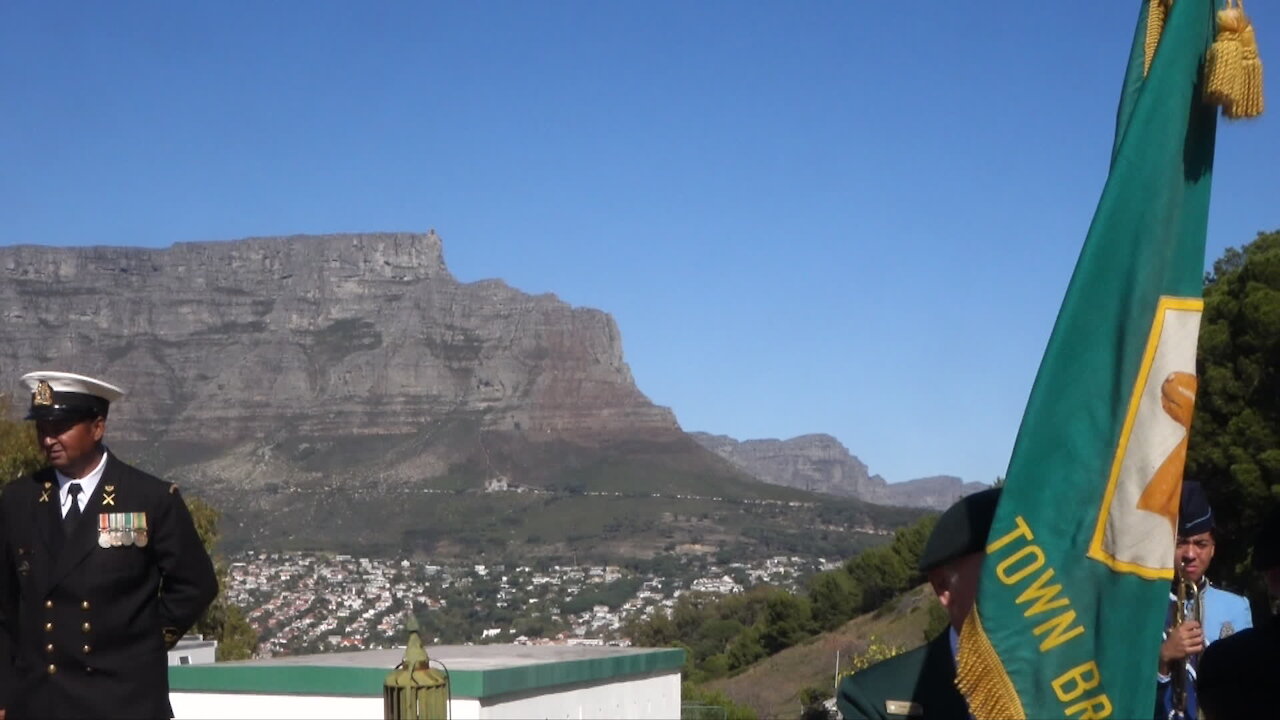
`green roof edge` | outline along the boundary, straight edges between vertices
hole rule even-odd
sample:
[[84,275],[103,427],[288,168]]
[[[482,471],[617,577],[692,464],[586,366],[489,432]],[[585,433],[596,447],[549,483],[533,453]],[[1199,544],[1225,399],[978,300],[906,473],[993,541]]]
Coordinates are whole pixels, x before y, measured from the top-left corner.
[[[383,684],[392,669],[313,665],[214,664],[206,665],[169,666],[170,690],[174,692],[201,692],[371,697],[381,697]],[[532,664],[487,670],[454,670],[450,672],[451,693],[454,697],[487,698],[502,695],[678,669],[684,665],[684,650],[676,648],[605,657]]]

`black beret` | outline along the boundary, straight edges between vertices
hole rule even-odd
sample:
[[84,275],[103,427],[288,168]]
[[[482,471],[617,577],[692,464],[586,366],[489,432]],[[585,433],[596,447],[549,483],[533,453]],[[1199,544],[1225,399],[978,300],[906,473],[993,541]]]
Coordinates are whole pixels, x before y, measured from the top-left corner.
[[1189,480],[1183,482],[1179,510],[1178,537],[1189,537],[1211,531],[1214,527],[1213,513],[1200,482]]
[[921,571],[926,572],[963,556],[984,550],[993,521],[1001,490],[1000,488],[990,488],[961,498],[940,516],[921,554],[918,565]]

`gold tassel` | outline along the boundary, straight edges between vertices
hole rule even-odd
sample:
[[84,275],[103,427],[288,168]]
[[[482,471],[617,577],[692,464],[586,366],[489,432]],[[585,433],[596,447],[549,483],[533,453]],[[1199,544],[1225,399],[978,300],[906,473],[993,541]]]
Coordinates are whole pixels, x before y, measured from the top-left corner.
[[1143,72],[1144,78],[1148,73],[1162,33],[1167,15],[1168,7],[1172,0],[1149,0],[1148,4],[1147,25],[1144,43],[1144,67]]
[[1020,699],[1004,666],[984,630],[979,615],[978,608],[974,606],[965,620],[960,635],[957,662],[957,673],[955,683],[968,703],[972,716],[978,720],[1025,720],[1026,714]]
[[1225,8],[1217,13],[1217,31],[1215,39],[1206,56],[1205,71],[1205,96],[1211,104],[1220,105],[1226,117],[1234,119],[1256,117],[1263,112],[1262,71],[1254,30],[1243,8],[1242,0],[1226,0]]

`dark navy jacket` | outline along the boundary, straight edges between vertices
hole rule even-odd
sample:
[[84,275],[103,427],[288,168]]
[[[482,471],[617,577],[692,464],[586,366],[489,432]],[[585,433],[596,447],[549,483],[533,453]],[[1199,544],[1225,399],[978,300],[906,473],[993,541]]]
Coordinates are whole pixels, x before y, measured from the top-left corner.
[[[0,496],[0,706],[7,709],[8,718],[101,717],[169,718],[167,650],[195,622],[218,593],[215,572],[176,485],[154,478],[109,455],[103,474],[86,503],[80,523],[71,536],[64,536],[56,476],[51,468],[9,484]],[[147,541],[101,548],[99,523],[119,513],[146,514]]]

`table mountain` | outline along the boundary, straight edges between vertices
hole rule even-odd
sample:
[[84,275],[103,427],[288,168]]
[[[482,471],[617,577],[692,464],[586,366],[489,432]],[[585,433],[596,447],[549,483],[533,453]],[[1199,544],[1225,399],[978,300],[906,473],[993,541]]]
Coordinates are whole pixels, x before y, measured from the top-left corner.
[[[57,369],[104,377],[130,391],[111,411],[107,442],[126,459],[197,489],[224,511],[224,533],[232,546],[289,547],[418,546],[435,551],[474,552],[476,543],[591,541],[591,530],[575,531],[593,493],[646,498],[688,496],[799,502],[805,494],[759,482],[685,436],[671,411],[650,402],[632,381],[614,319],[599,310],[572,307],[551,295],[528,295],[494,279],[460,284],[445,267],[441,239],[433,232],[278,237],[175,245],[166,249],[20,246],[0,248],[0,375],[15,387],[20,374],[35,369]],[[635,500],[610,525],[621,547],[643,535],[636,549],[731,534],[708,513],[704,525],[663,529]],[[550,509],[530,500],[501,501],[482,489],[573,497]]]

